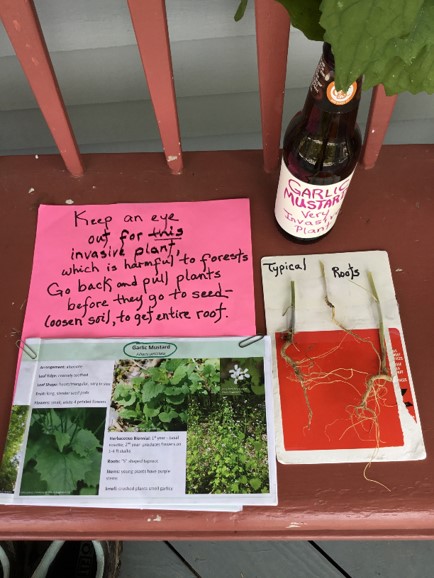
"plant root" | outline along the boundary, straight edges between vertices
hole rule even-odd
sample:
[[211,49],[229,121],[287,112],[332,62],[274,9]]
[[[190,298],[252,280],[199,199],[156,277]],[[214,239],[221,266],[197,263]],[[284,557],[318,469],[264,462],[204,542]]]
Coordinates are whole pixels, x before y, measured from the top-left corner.
[[[324,299],[326,306],[330,309],[332,322],[343,331],[344,335],[340,343],[329,350],[316,356],[310,356],[306,353],[302,353],[302,359],[296,360],[287,351],[291,346],[300,352],[295,343],[296,330],[295,325],[295,281],[291,281],[290,303],[284,314],[290,311],[290,320],[288,330],[282,334],[283,342],[280,349],[280,356],[292,369],[295,379],[302,391],[307,411],[307,422],[306,429],[310,429],[313,421],[313,410],[309,396],[309,392],[316,387],[323,385],[341,384],[353,388],[359,399],[358,403],[346,407],[347,417],[337,418],[326,427],[325,435],[331,440],[327,430],[331,426],[342,419],[347,421],[348,427],[340,434],[341,440],[349,430],[354,430],[361,441],[368,442],[375,445],[370,461],[364,466],[363,476],[366,481],[377,484],[390,492],[391,488],[367,474],[382,444],[379,419],[382,407],[386,404],[386,397],[392,378],[389,370],[384,325],[380,302],[371,271],[367,272],[370,288],[369,293],[377,306],[378,314],[378,332],[380,345],[379,349],[371,339],[365,338],[343,325],[337,318],[336,308],[329,295],[324,265],[320,260],[320,265],[324,288]],[[341,347],[344,340],[349,337],[370,345],[377,360],[377,372],[372,375],[359,369],[342,367],[322,372],[319,361],[333,354]],[[365,384],[362,392],[353,382],[353,377],[357,374],[365,374]]]

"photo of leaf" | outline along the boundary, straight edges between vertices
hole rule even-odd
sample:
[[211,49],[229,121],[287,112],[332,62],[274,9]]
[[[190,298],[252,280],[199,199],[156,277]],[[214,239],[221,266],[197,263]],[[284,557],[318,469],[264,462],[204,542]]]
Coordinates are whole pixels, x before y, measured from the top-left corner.
[[15,405],[12,408],[6,443],[0,468],[0,493],[12,493],[14,490],[18,473],[18,467],[20,458],[19,454],[22,444],[27,420],[29,412],[29,406]]
[[98,490],[101,465],[102,449],[106,412],[106,408],[50,408],[48,409],[34,409],[32,412],[20,491],[20,495],[98,495]]

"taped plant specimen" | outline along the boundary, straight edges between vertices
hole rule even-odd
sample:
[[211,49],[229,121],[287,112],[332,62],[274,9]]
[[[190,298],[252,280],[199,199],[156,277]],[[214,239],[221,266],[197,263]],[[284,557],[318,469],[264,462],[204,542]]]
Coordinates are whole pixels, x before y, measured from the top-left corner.
[[425,455],[423,439],[388,258],[384,251],[289,257],[265,257],[262,261],[262,268],[267,330],[274,338],[274,384],[277,456],[282,463],[361,462],[423,459]]

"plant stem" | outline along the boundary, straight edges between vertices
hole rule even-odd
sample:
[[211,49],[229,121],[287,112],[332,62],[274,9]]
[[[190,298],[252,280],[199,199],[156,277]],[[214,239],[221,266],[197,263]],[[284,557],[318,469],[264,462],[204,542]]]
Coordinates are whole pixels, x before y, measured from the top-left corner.
[[387,367],[387,353],[384,322],[382,312],[381,305],[376,288],[372,274],[369,270],[367,274],[369,282],[373,297],[377,305],[378,312],[379,318],[379,336],[380,340],[381,362],[380,373],[386,375],[390,374]]
[[290,317],[288,330],[287,335],[287,343],[292,344],[293,342],[295,331],[295,305],[296,301],[295,292],[295,282],[291,279],[290,288],[290,303],[288,307],[285,312],[285,315],[289,309],[290,311]]

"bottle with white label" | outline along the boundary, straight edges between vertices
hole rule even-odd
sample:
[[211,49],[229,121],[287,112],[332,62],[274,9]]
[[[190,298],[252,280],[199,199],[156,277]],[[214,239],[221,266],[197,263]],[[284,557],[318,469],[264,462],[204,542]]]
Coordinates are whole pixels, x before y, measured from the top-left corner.
[[346,92],[336,90],[334,80],[334,59],[330,45],[324,42],[322,55],[309,88],[304,107],[290,122],[285,132],[280,176],[275,205],[275,217],[280,227],[293,240],[299,242],[310,242],[318,240],[329,232],[336,220],[346,194],[360,154],[362,140],[360,130],[356,122],[361,93],[361,78],[352,84]]

